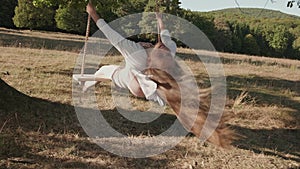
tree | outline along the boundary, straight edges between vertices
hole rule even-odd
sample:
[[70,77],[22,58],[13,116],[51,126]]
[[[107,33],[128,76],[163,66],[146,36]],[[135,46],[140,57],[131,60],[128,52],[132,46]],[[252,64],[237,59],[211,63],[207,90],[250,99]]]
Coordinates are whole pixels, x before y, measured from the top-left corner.
[[178,1],[180,0],[158,0],[159,3],[161,3],[159,4],[163,6],[163,12],[174,15],[179,16],[183,15],[182,14],[182,9],[180,7],[181,2]]
[[31,0],[18,0],[18,5],[15,9],[15,15],[13,19],[14,23],[16,27],[23,28],[38,29],[42,29],[46,30],[53,29],[54,25],[54,17],[55,11],[51,8],[47,6],[43,6],[37,7],[33,5],[33,1]]
[[148,1],[149,0],[123,0],[122,3],[124,4],[114,7],[117,8],[113,10],[115,14],[119,17],[122,17],[126,15],[140,13],[144,12],[145,7]]
[[[139,27],[141,28],[142,32],[148,32],[147,34],[139,35],[139,38],[145,41],[149,40],[151,42],[155,42],[158,36],[153,33],[150,32],[157,32],[156,25],[157,27],[157,24],[155,18],[155,14],[149,12],[156,12],[157,9],[155,8],[157,7],[156,0],[149,0],[146,6],[145,5],[144,12],[146,12],[142,14],[142,19],[139,23]],[[159,11],[162,11],[162,8],[160,8]]]
[[270,56],[272,55],[271,50],[272,52],[271,46],[270,48],[269,43],[266,39],[266,37],[265,33],[267,29],[267,27],[263,25],[256,25],[256,27],[252,28],[252,31],[256,38],[256,43],[257,41],[259,48],[260,46],[260,54],[264,56]]
[[293,54],[294,57],[292,58],[300,60],[300,37],[299,37],[293,42],[294,56]]
[[232,51],[232,45],[233,47],[232,40],[232,33],[229,26],[228,22],[225,21],[221,19],[217,18],[214,20],[215,26],[217,30],[216,34],[215,39],[212,40],[214,45],[217,50],[224,51]]
[[237,53],[242,52],[242,47],[243,39],[244,39],[246,35],[250,33],[250,30],[249,25],[243,22],[233,21],[232,23],[232,21],[228,23],[231,31],[232,33],[232,52],[236,52]]
[[242,50],[242,39],[236,35],[234,35],[236,34],[232,35],[232,52],[237,53],[241,52]]
[[64,0],[33,0],[33,5],[36,7],[40,7],[45,6],[49,7],[54,6],[58,6],[58,4],[64,4]]
[[[157,32],[157,25],[154,12],[157,12],[157,10],[162,13],[165,13],[174,15],[178,16],[178,15],[182,14],[182,10],[179,5],[181,3],[177,0],[149,0],[146,6],[145,7],[144,12],[148,12],[147,13],[143,13],[143,15],[142,19],[139,24],[142,30],[142,32]],[[169,21],[166,15],[164,17],[163,15],[163,20],[167,20],[168,22],[167,29],[171,30],[174,32],[179,32],[180,28],[178,27],[176,23],[178,21],[170,20]],[[155,42],[158,36],[152,33],[150,33],[145,35],[141,35],[140,38],[145,40],[146,39],[150,40],[151,42]],[[170,22],[174,22],[171,25]],[[153,12],[154,13],[149,13],[149,12]],[[159,9],[156,8],[159,7]]]
[[276,26],[274,31],[271,33],[272,37],[268,37],[270,46],[275,49],[275,51],[280,53],[283,54],[283,52],[287,49],[288,45],[289,38],[290,35],[288,31],[285,26],[281,25],[277,26]]
[[246,54],[255,55],[259,55],[260,53],[260,49],[255,38],[252,34],[248,34],[244,37],[242,47],[242,52]]
[[300,52],[300,37],[298,37],[293,43],[293,47],[296,51]]
[[76,1],[71,1],[66,5],[60,5],[56,12],[55,19],[57,27],[57,28],[71,32],[74,32],[82,34],[85,32],[86,26],[87,14],[84,9],[83,6],[86,6],[81,1],[75,2]]
[[214,18],[210,16],[207,16],[200,12],[195,12],[188,10],[183,10],[183,12],[182,17],[190,22],[194,25],[198,27],[201,31],[205,33],[207,37],[213,38],[216,32],[215,26],[213,20],[214,22]]
[[15,7],[17,6],[18,0],[1,0],[2,5],[0,7],[0,26],[6,27],[9,28],[13,28],[15,27],[12,19],[15,14],[14,11]]

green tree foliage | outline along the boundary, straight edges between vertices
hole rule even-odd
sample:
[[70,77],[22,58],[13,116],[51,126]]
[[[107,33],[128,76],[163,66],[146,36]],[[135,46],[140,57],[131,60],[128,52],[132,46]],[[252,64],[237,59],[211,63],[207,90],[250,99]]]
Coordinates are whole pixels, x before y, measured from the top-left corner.
[[[143,13],[143,15],[142,20],[138,23],[141,28],[143,32],[157,32],[157,23],[155,17],[155,13],[153,12],[157,12],[166,13],[178,16],[178,15],[182,15],[182,10],[180,7],[180,2],[177,0],[149,0],[143,11],[148,13]],[[167,29],[174,31],[172,32],[178,32],[183,29],[181,29],[176,23],[179,21],[169,20],[169,19],[165,14],[162,19],[168,22]],[[157,41],[157,34],[150,33],[148,34],[140,35],[139,38],[145,41],[148,40],[151,42],[153,42]]]
[[292,43],[292,48],[299,53],[299,60],[300,58],[300,23],[297,24],[297,25],[291,28],[290,29],[291,34],[294,36],[294,41]]
[[292,45],[294,40],[294,36],[289,32],[287,27],[283,25],[268,24],[266,25],[262,25],[257,28],[255,33],[259,36],[260,36],[259,40],[260,42],[259,46],[265,48],[261,51],[263,55],[281,57],[287,57],[292,58],[293,52]]
[[[228,52],[240,53],[291,58],[296,58],[300,59],[300,21],[299,17],[283,14],[276,11],[256,9],[243,9],[242,12],[237,9],[229,9],[211,12],[199,12],[181,9],[179,0],[101,0],[92,0],[100,16],[109,22],[127,15],[144,12],[155,12],[157,6],[156,2],[159,2],[159,11],[181,17],[189,21],[203,31],[213,44],[217,50]],[[19,0],[18,5],[15,9],[14,23],[17,27],[35,29],[51,29],[55,27],[68,32],[78,33],[82,34],[85,32],[87,15],[85,9],[88,0]],[[137,29],[139,25],[143,32],[157,32],[157,25],[154,13],[147,15],[144,13],[141,21],[127,22],[129,21],[122,21],[122,25],[115,26],[118,31],[127,35],[131,35],[138,34]],[[9,22],[14,12],[12,8],[16,5],[16,0],[3,0],[7,5],[0,6],[0,26],[7,26],[11,27],[13,23]],[[178,20],[171,20],[166,16],[162,18],[167,24],[166,26],[170,31],[172,35],[176,35],[189,36],[189,32],[180,24]],[[158,39],[156,34],[151,33],[133,37],[133,40],[139,40],[155,42]],[[92,32],[98,29],[92,21]],[[185,45],[178,41],[178,45]]]
[[13,18],[14,23],[16,27],[22,28],[37,29],[43,29],[47,30],[49,29],[53,29],[54,22],[53,20],[55,12],[52,8],[50,8],[47,6],[43,6],[37,7],[33,5],[33,1],[31,0],[18,0],[18,5],[15,9],[15,15]]
[[[37,7],[46,6],[54,7],[58,7],[55,17],[56,22],[58,28],[70,32],[83,34],[85,32],[86,26],[87,15],[85,9],[86,11],[86,6],[88,2],[87,0],[74,0],[70,1],[66,0],[33,0],[33,4]],[[111,0],[100,1],[98,0],[91,0],[101,18],[105,18],[106,21],[109,22],[117,18],[127,14],[132,10],[132,6],[129,0],[117,0],[119,1]],[[94,23],[92,23],[92,30],[95,30],[96,28]]]
[[82,34],[85,32],[86,28],[87,13],[85,11],[83,7],[85,6],[85,5],[84,1],[83,3],[79,1],[75,2],[76,1],[70,1],[68,4],[64,5],[60,5],[56,12],[55,19],[57,27],[58,28],[66,31],[79,33]]
[[298,37],[293,43],[293,48],[299,52],[300,52],[300,37]]
[[214,44],[216,49],[220,51],[225,51],[232,52],[233,46],[232,42],[233,36],[229,26],[228,22],[225,21],[221,19],[216,18],[214,21],[217,31],[214,39],[212,39],[213,44]]
[[293,59],[296,59],[300,60],[300,37],[298,37],[293,43],[292,45],[294,50],[293,57]]
[[174,15],[179,16],[183,15],[182,14],[182,9],[180,7],[181,2],[178,1],[180,0],[159,0],[159,2],[163,7],[163,12]]
[[0,26],[9,28],[13,28],[14,26],[13,20],[12,19],[15,13],[14,12],[15,6],[16,8],[18,0],[1,0],[0,11]]
[[214,18],[215,17],[206,15],[201,12],[193,12],[189,10],[183,10],[183,13],[182,17],[190,22],[194,25],[196,26],[203,32],[211,39],[213,39],[215,38],[216,32],[215,25],[213,21],[214,21]]
[[260,53],[260,49],[255,38],[252,34],[248,34],[244,37],[242,45],[242,53],[253,55],[259,55]]
[[122,5],[118,5],[114,7],[115,9],[113,10],[117,17],[121,17],[126,15],[138,13],[144,12],[145,6],[146,3],[147,5],[148,0],[123,0]]
[[266,35],[266,39],[269,43],[270,47],[274,49],[277,52],[282,53],[287,49],[289,37],[289,32],[288,32],[286,27],[282,25],[278,25],[280,26],[273,26],[271,29],[267,30]]
[[[243,47],[240,48],[240,42],[244,43],[243,41],[249,38],[245,38],[247,34],[251,34],[255,38],[259,48],[260,54],[264,56],[280,57],[291,58],[295,58],[295,56],[299,56],[300,52],[298,51],[296,46],[297,42],[295,42],[300,35],[300,30],[298,30],[298,25],[300,25],[300,21],[299,17],[284,14],[276,11],[256,9],[242,9],[246,13],[242,13],[237,9],[228,9],[210,13],[208,14],[213,16],[217,19],[229,24],[230,30],[232,34],[231,39],[233,46],[227,46],[223,44],[223,49],[221,43],[213,42],[217,49],[229,52],[240,52],[245,53]],[[228,31],[224,27],[217,22],[216,25],[218,39],[229,39],[228,33],[223,34],[224,30]],[[245,54],[251,54],[250,52]]]
[[41,7],[45,6],[49,7],[54,6],[58,6],[58,4],[64,4],[64,0],[33,0],[33,5],[36,7]]
[[238,22],[236,21],[234,22],[230,22],[228,23],[231,31],[232,33],[232,52],[238,53],[242,52],[242,44],[245,36],[250,33],[250,29],[248,25],[242,22]]
[[159,12],[166,13],[178,16],[181,16],[182,14],[182,9],[180,7],[181,2],[178,1],[180,0],[148,0],[143,2],[146,2],[146,5],[144,9],[144,12],[156,12],[157,10],[156,8],[158,7]]

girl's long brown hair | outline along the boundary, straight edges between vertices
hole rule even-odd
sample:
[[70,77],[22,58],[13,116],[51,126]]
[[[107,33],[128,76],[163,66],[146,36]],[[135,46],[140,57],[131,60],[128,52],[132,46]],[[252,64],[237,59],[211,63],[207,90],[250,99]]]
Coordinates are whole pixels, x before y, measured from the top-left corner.
[[[196,90],[191,88],[188,81],[192,79],[186,76],[179,66],[167,50],[159,52],[160,51],[150,52],[149,67],[143,72],[147,75],[149,75],[150,79],[157,83],[158,86],[157,91],[158,95],[172,108],[181,124],[189,131],[196,135],[198,137],[202,139],[207,139],[207,141],[219,146],[226,148],[230,146],[235,136],[234,132],[229,128],[227,127],[225,123],[228,119],[228,115],[222,115],[220,122],[217,116],[212,118],[207,119],[210,106],[210,96],[211,90],[210,88],[202,89],[198,92],[190,92]],[[205,121],[205,129],[203,129]],[[187,97],[184,95],[188,95]]]

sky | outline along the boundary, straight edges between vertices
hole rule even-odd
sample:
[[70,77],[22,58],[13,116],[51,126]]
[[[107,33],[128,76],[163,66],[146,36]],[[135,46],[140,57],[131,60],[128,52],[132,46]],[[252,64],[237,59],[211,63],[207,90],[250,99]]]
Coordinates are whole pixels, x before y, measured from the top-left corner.
[[[300,7],[299,9],[300,4],[300,0],[293,0],[294,2],[292,7],[287,7],[288,2],[292,0],[214,0],[216,1],[208,0],[180,0],[182,4],[181,5],[182,8],[189,9],[193,11],[208,11],[224,9],[229,8],[236,8],[239,6],[242,8],[263,8],[281,11],[281,12],[298,16],[300,16]],[[298,3],[299,5],[296,4]]]

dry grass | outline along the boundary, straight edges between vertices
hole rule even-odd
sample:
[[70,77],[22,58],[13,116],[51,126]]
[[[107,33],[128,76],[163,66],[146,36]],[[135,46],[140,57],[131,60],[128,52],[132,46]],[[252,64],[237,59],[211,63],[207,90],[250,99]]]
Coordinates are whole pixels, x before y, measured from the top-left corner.
[[[90,141],[80,126],[72,104],[72,74],[78,53],[51,50],[8,47],[0,47],[0,78],[21,93],[9,90],[0,92],[0,168],[152,168],[295,168],[300,167],[300,148],[299,144],[300,136],[300,92],[300,62],[298,61],[264,58],[232,54],[221,54],[227,78],[227,92],[228,98],[226,110],[232,113],[235,117],[228,123],[243,137],[234,143],[235,147],[230,150],[220,150],[212,145],[200,143],[198,139],[191,135],[184,138],[177,146],[162,154],[147,158],[137,159],[122,157],[109,153]],[[121,132],[131,137],[150,137],[164,131],[175,118],[169,108],[166,113],[159,121],[146,125],[133,123],[121,117],[115,109],[115,105],[110,94],[110,83],[103,83],[96,86],[99,106],[108,122],[116,128],[122,127]],[[180,49],[179,54],[191,68],[200,84],[207,85],[208,81],[206,72],[201,63],[194,60],[191,51],[184,49]],[[130,102],[134,105],[131,109],[145,110],[152,106],[146,101],[130,97]],[[105,58],[104,64],[113,63],[118,64],[123,59],[119,56]],[[66,34],[64,36],[59,38],[69,38]]]
[[16,30],[10,29],[0,28],[0,45],[3,46],[7,46],[36,48],[40,49],[42,48],[46,49],[63,50],[73,51],[77,52],[78,51],[82,48],[84,41],[84,37],[75,35],[71,35],[62,33],[52,32],[31,31],[27,30]]

